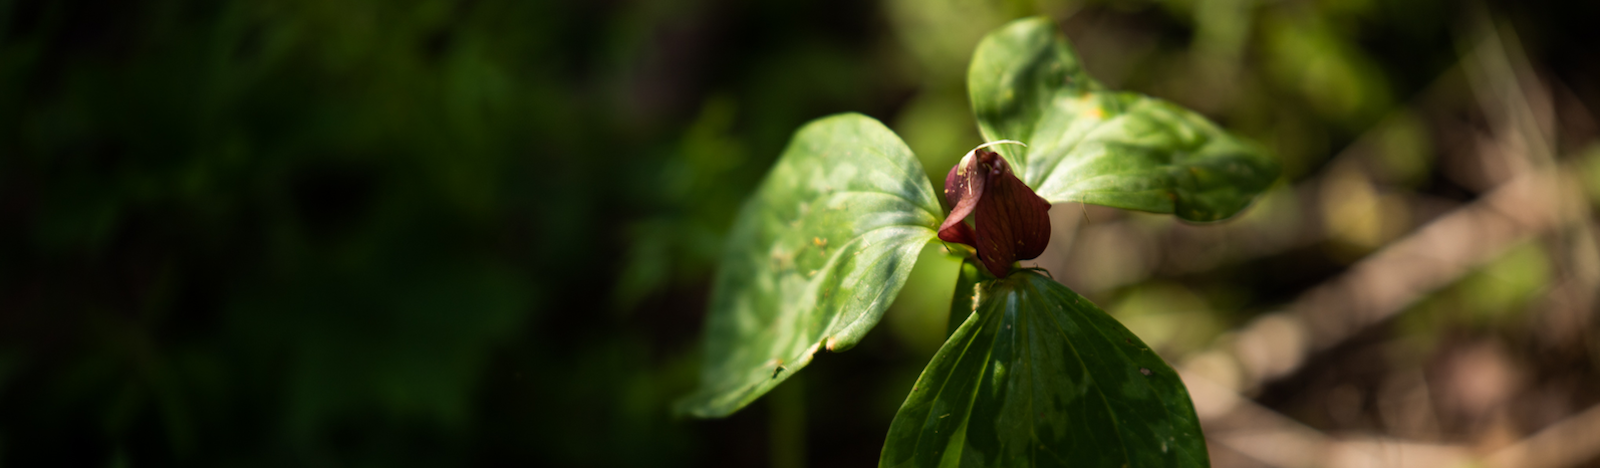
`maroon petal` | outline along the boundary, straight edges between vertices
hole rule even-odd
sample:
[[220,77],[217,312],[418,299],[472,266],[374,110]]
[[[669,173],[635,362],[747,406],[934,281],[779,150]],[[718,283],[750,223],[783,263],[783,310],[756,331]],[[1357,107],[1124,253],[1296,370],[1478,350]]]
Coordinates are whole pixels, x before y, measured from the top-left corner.
[[1004,159],[994,152],[979,148],[976,165],[987,173],[985,189],[975,208],[976,235],[978,256],[991,273],[1000,277],[1008,275],[1014,262],[1038,257],[1048,244],[1050,235],[1048,212],[1050,204],[1015,176]]
[[942,227],[938,232],[938,236],[942,241],[965,244],[971,246],[977,246],[977,238],[972,228],[958,219],[958,222]]
[[952,206],[952,210],[940,227],[938,233],[941,240],[976,246],[976,239],[971,230],[964,222],[965,218],[974,211],[985,190],[988,177],[987,171],[979,167],[973,152],[969,152],[961,161],[950,170],[945,181],[945,197]]

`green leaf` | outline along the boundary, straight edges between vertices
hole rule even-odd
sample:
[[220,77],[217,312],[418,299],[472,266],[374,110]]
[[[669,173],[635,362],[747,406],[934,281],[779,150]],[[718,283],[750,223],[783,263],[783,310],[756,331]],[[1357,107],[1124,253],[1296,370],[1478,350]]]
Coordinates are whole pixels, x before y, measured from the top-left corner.
[[934,357],[893,420],[879,466],[886,467],[996,467],[1029,466],[1135,467],[1205,467],[1209,465],[1204,440],[1190,398],[1177,373],[1126,328],[1085,299],[1053,280],[1025,270],[981,286],[977,309]]
[[800,129],[755,194],[743,206],[729,236],[714,283],[705,335],[704,362],[698,391],[677,403],[676,411],[700,417],[723,417],[745,406],[808,364],[818,350],[842,351],[856,344],[879,320],[908,277],[921,248],[933,237],[943,214],[920,163],[896,135],[876,120],[857,114],[842,114],[815,120]]
[[1233,137],[1194,112],[1165,101],[1133,93],[1109,91],[1086,73],[1066,40],[1046,17],[1017,20],[986,36],[978,46],[969,69],[969,94],[985,140],[1016,140],[1027,144],[996,147],[1012,164],[1022,180],[1050,202],[1077,201],[1120,208],[1174,214],[1188,221],[1217,221],[1241,211],[1279,175],[1279,165],[1258,148]]

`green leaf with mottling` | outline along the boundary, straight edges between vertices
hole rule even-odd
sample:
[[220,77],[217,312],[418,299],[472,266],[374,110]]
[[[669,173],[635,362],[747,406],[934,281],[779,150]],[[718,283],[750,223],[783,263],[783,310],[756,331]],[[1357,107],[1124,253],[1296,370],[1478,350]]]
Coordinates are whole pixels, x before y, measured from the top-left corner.
[[879,464],[883,467],[1209,467],[1203,436],[1189,396],[1177,373],[1121,324],[1070,289],[1026,269],[980,286],[977,309],[932,359],[894,419]]
[[750,403],[809,363],[819,350],[841,351],[855,345],[879,320],[905,282],[922,247],[933,238],[943,213],[919,161],[896,135],[874,119],[857,114],[842,114],[815,120],[800,129],[755,194],[743,205],[728,240],[714,283],[705,334],[704,362],[698,390],[679,402],[676,411],[700,417],[723,417]]
[[1259,148],[1228,134],[1198,114],[1166,101],[1133,93],[1109,91],[1086,73],[1066,40],[1046,17],[1017,20],[986,36],[975,51],[968,73],[970,98],[983,136],[989,141],[1011,139],[1027,144],[996,147],[1012,164],[1021,179],[1050,202],[1073,201],[1176,215],[1188,221],[1217,221],[1241,211],[1279,175],[1279,165]]

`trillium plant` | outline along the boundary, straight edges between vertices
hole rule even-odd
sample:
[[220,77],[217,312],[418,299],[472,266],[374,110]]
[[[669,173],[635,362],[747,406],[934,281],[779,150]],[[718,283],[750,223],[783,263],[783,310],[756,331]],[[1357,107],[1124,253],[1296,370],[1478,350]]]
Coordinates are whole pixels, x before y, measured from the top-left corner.
[[1143,95],[1111,91],[1087,75],[1068,44],[1047,18],[1029,18],[1010,23],[981,40],[967,74],[970,98],[985,144],[967,154],[945,176],[943,195],[951,210],[945,215],[919,161],[894,133],[866,115],[844,114],[821,118],[800,128],[766,178],[738,214],[713,284],[699,388],[676,404],[679,413],[700,417],[722,417],[741,409],[801,370],[821,351],[842,352],[853,346],[878,322],[907,279],[922,248],[937,239],[953,254],[964,257],[949,313],[953,331],[915,383],[891,424],[879,464],[888,467],[972,466],[1203,467],[1209,464],[1195,411],[1179,375],[1136,336],[1089,301],[1036,270],[1018,267],[1018,261],[1038,257],[1050,241],[1049,204],[1078,202],[1173,215],[1190,222],[1217,222],[1241,211],[1278,176],[1278,167],[1270,157],[1189,110]]

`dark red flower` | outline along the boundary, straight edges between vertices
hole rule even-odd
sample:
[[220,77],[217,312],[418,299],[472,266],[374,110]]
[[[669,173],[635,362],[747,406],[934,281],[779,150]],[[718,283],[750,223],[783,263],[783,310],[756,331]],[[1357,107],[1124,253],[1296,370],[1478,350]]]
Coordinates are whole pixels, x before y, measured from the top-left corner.
[[[943,241],[966,244],[975,247],[981,264],[994,276],[1003,277],[1010,273],[1013,262],[1037,258],[1048,244],[1050,235],[1048,212],[1050,204],[1015,176],[1005,159],[982,146],[966,155],[948,174],[945,183],[945,197],[954,208],[937,233]],[[975,229],[964,221],[969,214],[974,216]]]

